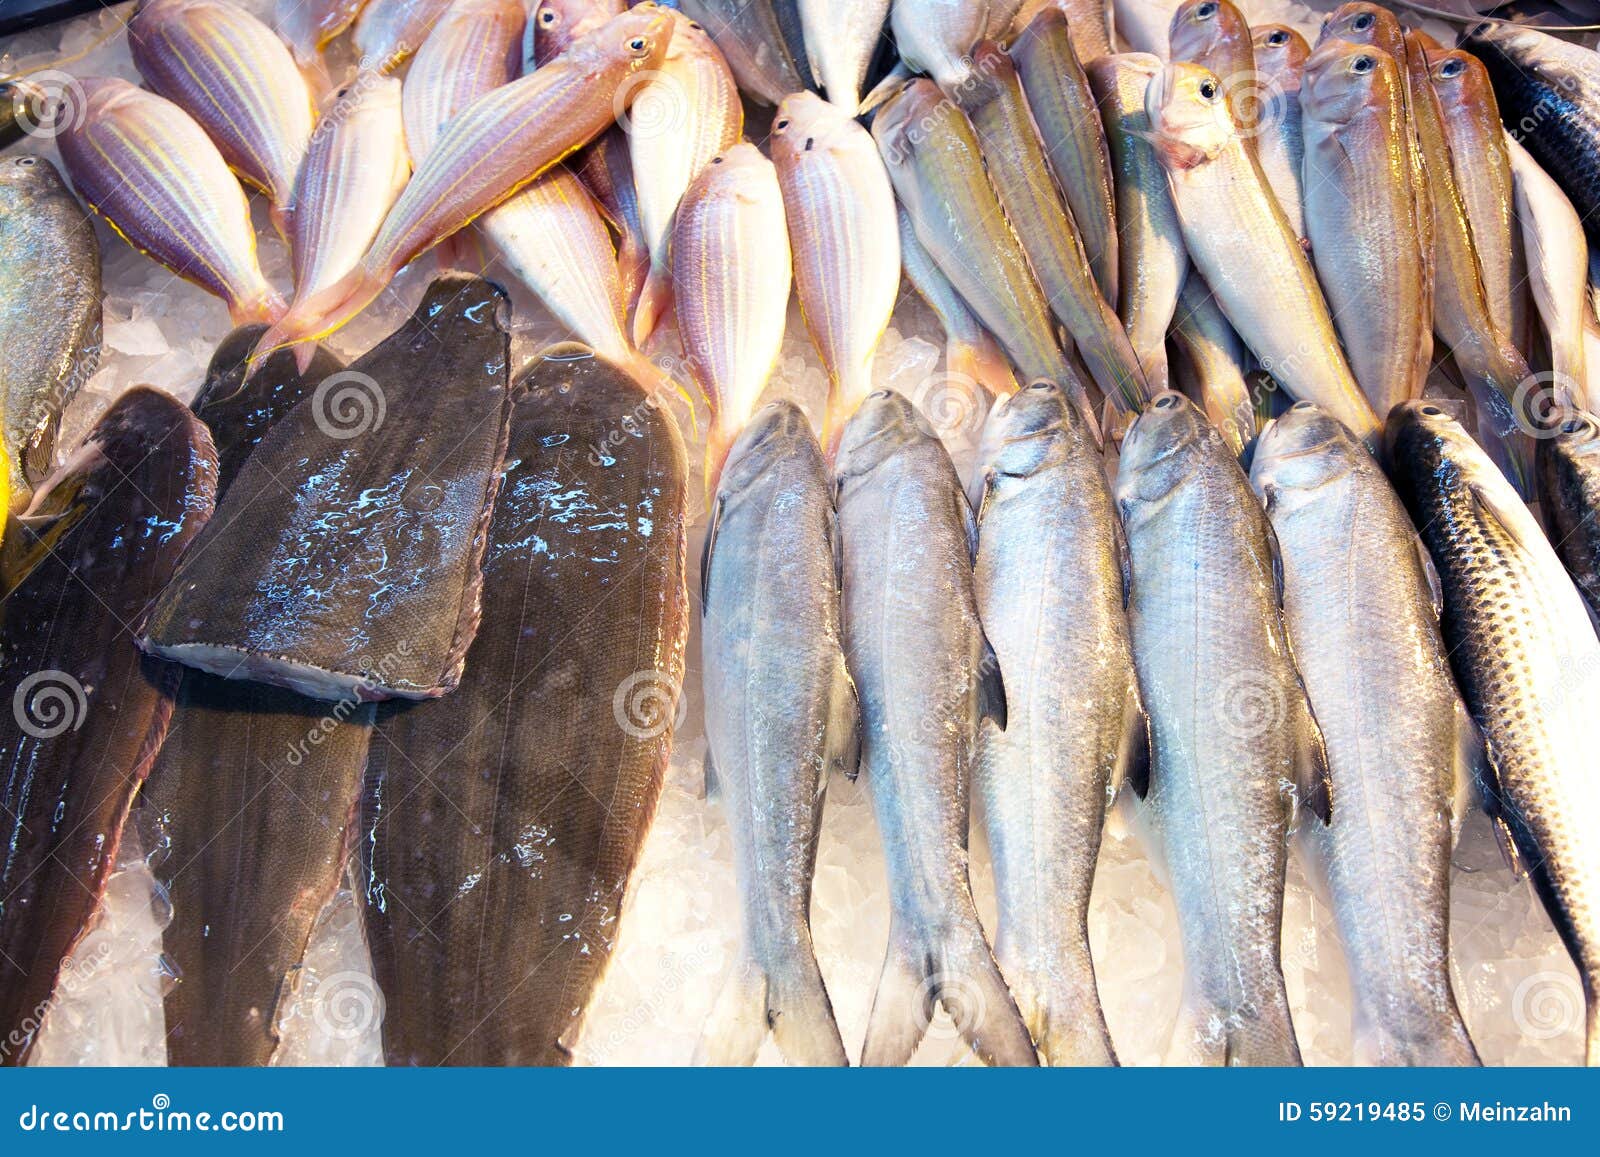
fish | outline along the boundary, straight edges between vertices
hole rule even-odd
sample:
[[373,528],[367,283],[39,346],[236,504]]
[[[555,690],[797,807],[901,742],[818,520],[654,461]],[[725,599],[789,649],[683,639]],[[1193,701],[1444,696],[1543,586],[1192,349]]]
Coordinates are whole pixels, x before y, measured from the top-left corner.
[[863,87],[870,67],[880,45],[892,0],[799,0],[798,9],[802,24],[807,55],[813,66],[816,79],[829,100],[853,117],[860,108]]
[[1256,401],[1247,372],[1250,361],[1248,352],[1201,275],[1191,268],[1184,282],[1172,323],[1170,339],[1181,358],[1172,375],[1176,386],[1207,416],[1237,458],[1257,433]]
[[134,248],[224,301],[235,325],[276,321],[285,311],[283,299],[264,277],[257,261],[255,236],[244,191],[205,132],[176,104],[118,78],[87,78],[81,81],[85,112],[56,138],[66,172],[80,198]]
[[556,58],[576,40],[601,26],[612,17],[626,11],[630,5],[626,0],[535,0],[526,28],[523,72],[527,72]]
[[471,103],[513,79],[513,52],[522,39],[525,18],[522,0],[457,0],[436,22],[406,72],[404,91],[404,140],[414,164],[419,165],[434,148],[447,123]]
[[0,870],[0,1065],[24,1064],[59,983],[72,983],[62,967],[87,930],[117,859],[128,812],[167,729],[179,669],[141,655],[132,644],[133,625],[172,575],[175,563],[212,515],[216,456],[205,427],[177,399],[148,387],[134,387],[123,393],[93,428],[84,446],[34,501],[35,523],[6,536],[48,538],[52,544],[9,593],[0,633],[0,686],[11,709],[0,715],[0,790],[6,851]]
[[454,0],[367,0],[354,27],[353,40],[363,71],[394,72],[408,57],[418,52],[437,23],[453,5]]
[[1165,63],[1170,53],[1169,30],[1179,0],[1112,0],[1113,25],[1117,35],[1134,52],[1153,55]]
[[1060,13],[1064,23],[1070,24],[1072,46],[1077,59],[1085,69],[1091,62],[1116,51],[1110,0],[1025,0],[1018,10],[1011,26],[1013,38],[1020,37],[1041,14],[1052,11]]
[[1107,806],[1126,778],[1142,779],[1148,760],[1148,727],[1140,701],[1125,610],[1124,547],[1099,443],[1100,435],[1080,385],[1037,382],[999,402],[985,426],[979,460],[984,480],[973,574],[978,613],[996,658],[1007,698],[1005,728],[982,723],[972,769],[994,865],[999,915],[995,943],[997,961],[1042,1057],[1052,1065],[1115,1065],[1117,1056],[1100,1005],[1088,932],[1088,909]]
[[782,401],[763,406],[736,441],[718,487],[704,551],[701,653],[706,692],[707,776],[716,786],[728,818],[741,899],[742,946],[708,1020],[696,1060],[715,1065],[751,1065],[769,1030],[786,1057],[801,1065],[846,1065],[847,1057],[810,937],[810,900],[827,776],[857,771],[859,713],[854,685],[845,667],[839,607],[838,534],[828,467],[808,419],[792,402]]
[[925,73],[951,98],[972,78],[973,66],[971,52],[976,43],[989,34],[991,10],[995,5],[989,0],[893,0],[889,23],[906,74]]
[[1561,558],[1594,618],[1600,621],[1600,425],[1590,413],[1578,412],[1568,415],[1554,436],[1540,440],[1537,451],[1538,493],[1550,541]]
[[1512,133],[1567,194],[1585,224],[1591,244],[1600,244],[1600,57],[1592,50],[1519,24],[1485,22],[1468,32],[1461,45],[1487,68],[1506,129]]
[[1119,240],[1111,157],[1093,91],[1076,54],[1065,16],[1059,7],[1045,7],[1008,46],[1041,144],[1092,268],[1101,295],[1112,309],[1119,303]]
[[128,26],[128,43],[138,70],[153,91],[177,104],[205,129],[228,164],[240,177],[270,198],[274,226],[287,239],[290,235],[295,178],[313,130],[314,110],[311,93],[285,44],[256,16],[225,0],[144,0]]
[[980,626],[972,573],[976,528],[959,479],[943,445],[909,399],[886,389],[871,394],[847,424],[835,465],[835,491],[842,556],[844,639],[847,669],[857,685],[861,716],[860,776],[865,780],[884,847],[891,914],[889,942],[860,1057],[863,1066],[903,1065],[910,1060],[940,1003],[975,1053],[989,1065],[1036,1066],[1035,1048],[984,935],[971,894],[968,873],[969,798],[974,745],[982,716],[1005,717],[1002,677]]
[[323,47],[353,24],[368,0],[276,0],[274,8],[274,28],[289,47],[297,62],[303,69],[314,66]]
[[678,6],[684,14],[710,32],[742,90],[756,103],[774,107],[787,95],[808,88],[809,69],[796,60],[791,42],[786,37],[779,10],[784,5],[770,0],[683,0]]
[[1251,30],[1242,12],[1228,0],[1185,0],[1174,10],[1169,31],[1170,57],[1173,62],[1190,62],[1206,68],[1219,79],[1224,98],[1237,126],[1246,151],[1254,155],[1262,110],[1262,75],[1256,68]]
[[[172,920],[164,932],[162,949],[180,977],[165,999],[167,1059],[173,1065],[268,1065],[278,1044],[276,1009],[305,953],[314,922],[341,879],[354,844],[355,819],[373,709],[352,699],[323,703],[276,688],[184,670],[165,738],[140,795],[140,806],[155,816],[165,857],[159,867],[172,907]],[[261,327],[236,330],[218,346],[193,409],[207,423],[217,448],[217,500],[223,499],[255,446],[322,378],[341,369],[338,360],[319,348],[307,375],[300,374],[292,357],[282,352],[246,381],[243,372]],[[267,487],[252,496],[271,502],[278,492],[276,482],[256,476]]]
[[1158,57],[1133,53],[1102,56],[1087,67],[1087,74],[1102,118],[1116,201],[1114,217],[1121,235],[1118,244],[1119,315],[1151,390],[1168,389],[1169,373],[1165,341],[1189,264],[1181,230],[1164,171],[1150,141],[1150,122],[1143,103],[1146,86],[1162,67]]
[[[484,281],[456,276],[436,279],[410,319],[367,355],[319,382],[311,395],[269,431],[241,469],[221,510],[151,610],[139,642],[145,651],[227,679],[250,679],[321,699],[429,698],[457,686],[468,647],[478,626],[484,532],[494,500],[503,449],[509,351],[504,294]],[[271,486],[273,503],[254,501]]]
[[8,148],[36,130],[51,123],[50,100],[44,88],[24,77],[12,77],[0,81],[0,149]]
[[482,596],[484,625],[470,649],[463,683],[445,702],[382,706],[368,762],[359,847],[364,917],[377,982],[388,1004],[382,1041],[389,1065],[567,1065],[581,1037],[584,1010],[616,943],[628,881],[651,823],[671,750],[690,617],[685,565],[689,473],[683,440],[669,412],[651,405],[628,375],[578,346],[564,345],[545,350],[514,388],[504,483],[489,527]]
[[897,205],[897,223],[903,271],[906,278],[936,315],[945,333],[945,371],[947,378],[970,392],[975,404],[983,394],[993,398],[1009,394],[1017,388],[1015,377],[1000,347],[971,312],[917,237],[913,223],[903,207]]
[[1195,64],[1170,63],[1150,83],[1145,100],[1157,154],[1166,170],[1189,257],[1215,295],[1230,323],[1266,368],[1297,399],[1316,401],[1363,438],[1375,440],[1379,421],[1350,371],[1312,266],[1252,156],[1245,150],[1215,75]]
[[1203,414],[1183,396],[1169,392],[1157,397],[1132,425],[1123,442],[1114,491],[1126,532],[1131,566],[1130,622],[1140,691],[1150,720],[1152,757],[1148,789],[1135,813],[1176,904],[1183,951],[1184,991],[1167,1063],[1293,1066],[1301,1061],[1281,967],[1280,944],[1289,828],[1296,794],[1320,822],[1337,821],[1339,804],[1328,794],[1326,753],[1285,637],[1270,525],[1233,453]]
[[915,80],[879,108],[871,128],[899,199],[922,245],[974,315],[998,341],[1024,378],[1065,381],[1072,372],[1061,345],[1046,301],[1023,247],[986,175],[978,139],[968,116],[944,98],[930,80]]
[[649,273],[650,255],[643,229],[626,133],[618,126],[613,126],[596,141],[579,152],[571,166],[601,209],[608,223],[616,234],[616,260],[625,302],[635,302]]
[[1518,868],[1527,873],[1577,967],[1587,1005],[1585,1049],[1587,1064],[1600,1065],[1600,860],[1592,838],[1600,808],[1600,746],[1594,731],[1600,715],[1600,642],[1590,624],[1584,601],[1548,540],[1511,484],[1465,431],[1438,406],[1426,400],[1405,403],[1389,418],[1385,441],[1391,476],[1436,565],[1443,592],[1443,637],[1462,696],[1485,741],[1487,756],[1477,778],[1485,808]]
[[49,159],[28,155],[0,158],[0,414],[4,415],[3,450],[8,460],[7,479],[11,503],[23,510],[35,484],[43,480],[54,466],[62,412],[98,366],[102,336],[101,257],[91,222]]
[[1305,148],[1306,226],[1315,267],[1355,378],[1378,414],[1386,414],[1400,401],[1421,396],[1430,368],[1431,343],[1426,340],[1428,321],[1423,302],[1429,288],[1422,241],[1417,230],[1408,159],[1402,65],[1379,48],[1324,39],[1306,63],[1301,96]]
[[386,215],[411,176],[411,164],[402,112],[401,80],[363,72],[352,85],[333,98],[313,137],[296,179],[290,245],[297,303],[323,291],[353,269],[370,246]]
[[753,414],[779,356],[786,326],[792,269],[783,196],[775,167],[753,144],[741,143],[712,159],[687,190],[676,214],[671,245],[674,273],[673,291],[686,364],[712,410],[705,462],[707,496],[713,495],[718,473],[737,436]]
[[1453,992],[1449,955],[1451,855],[1471,805],[1477,735],[1455,685],[1438,624],[1437,575],[1399,497],[1362,443],[1311,403],[1299,402],[1272,422],[1256,443],[1250,481],[1264,502],[1280,551],[1285,622],[1296,662],[1324,737],[1337,813],[1331,823],[1304,821],[1297,832],[1322,895],[1332,902],[1354,997],[1354,1058],[1357,1065],[1473,1066],[1480,1063]]
[[1531,291],[1550,344],[1552,384],[1566,406],[1581,407],[1588,402],[1588,364],[1584,338],[1589,260],[1589,248],[1580,218],[1564,192],[1517,141],[1508,135],[1505,140],[1514,180],[1514,201],[1523,249],[1526,255]]
[[1302,71],[1311,49],[1296,30],[1282,24],[1263,24],[1252,28],[1252,49],[1255,66],[1260,75],[1258,134],[1255,138],[1257,159],[1274,195],[1298,238],[1306,239],[1302,186],[1304,147],[1302,127]]
[[393,206],[372,245],[357,267],[329,288],[300,302],[264,335],[259,355],[326,336],[340,328],[380,295],[400,269],[418,255],[507,198],[582,145],[594,139],[616,118],[619,93],[626,101],[625,81],[641,72],[659,68],[672,24],[651,4],[617,17],[575,44],[560,59],[485,95],[452,118]]
[[739,143],[743,134],[743,108],[734,78],[718,48],[701,24],[667,8],[673,19],[671,38],[658,70],[647,74],[634,91],[630,108],[622,122],[627,134],[641,223],[651,256],[651,267],[635,308],[633,330],[634,343],[642,349],[671,303],[672,263],[668,253],[675,214],[686,190],[711,160]]
[[805,322],[830,378],[830,396],[823,427],[823,446],[832,449],[843,423],[872,389],[872,358],[898,300],[901,264],[896,202],[892,185],[871,135],[843,109],[811,93],[797,93],[780,103],[769,144],[783,200],[798,294]]

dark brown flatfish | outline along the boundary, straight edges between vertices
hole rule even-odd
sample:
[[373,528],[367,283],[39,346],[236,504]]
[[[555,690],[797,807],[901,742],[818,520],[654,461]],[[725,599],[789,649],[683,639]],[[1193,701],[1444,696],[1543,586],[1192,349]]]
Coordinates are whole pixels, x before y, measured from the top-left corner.
[[505,295],[483,280],[448,276],[433,282],[413,318],[381,344],[342,372],[331,375],[264,437],[243,466],[209,533],[202,536],[152,613],[142,644],[148,651],[226,678],[252,679],[324,699],[432,698],[453,688],[477,626],[481,560],[503,443],[510,340],[501,321]]
[[671,414],[654,409],[623,371],[575,347],[562,347],[535,363],[512,407],[509,452],[485,562],[484,619],[459,688],[446,702],[383,705],[370,752],[360,840],[366,876],[366,924],[376,975],[386,1000],[385,1047],[390,1065],[557,1065],[569,1063],[584,1011],[615,942],[623,894],[654,812],[669,752],[688,624],[684,569],[687,469],[683,442]]
[[66,958],[85,930],[117,858],[125,818],[168,725],[179,668],[141,654],[134,645],[139,621],[213,510],[216,461],[208,431],[180,402],[142,386],[123,395],[99,422],[82,450],[36,501],[39,523],[15,532],[54,534],[54,543],[0,606],[0,823],[5,827],[0,862],[0,1063],[19,1064],[30,1046]]

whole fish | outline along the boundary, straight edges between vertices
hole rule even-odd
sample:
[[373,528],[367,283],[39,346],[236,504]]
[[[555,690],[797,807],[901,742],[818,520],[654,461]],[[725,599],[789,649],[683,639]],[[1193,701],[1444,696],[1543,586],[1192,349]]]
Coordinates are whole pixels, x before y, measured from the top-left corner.
[[893,0],[890,21],[895,43],[904,67],[912,73],[926,73],[945,92],[953,96],[972,77],[972,48],[989,33],[992,0]]
[[786,325],[792,270],[783,197],[774,165],[753,144],[743,143],[712,159],[685,194],[675,219],[672,244],[678,323],[688,367],[713,411],[707,442],[705,467],[708,497],[733,442],[752,415],[779,356]]
[[1000,672],[979,623],[971,566],[976,539],[975,521],[947,452],[910,400],[889,390],[871,394],[846,427],[835,472],[843,571],[843,618],[847,665],[860,694],[862,729],[860,764],[873,805],[888,867],[892,926],[860,1060],[864,1065],[900,1065],[909,1061],[941,1002],[973,1050],[990,1065],[1036,1065],[1034,1045],[990,951],[971,895],[968,873],[969,798],[973,747],[983,714],[1005,719]]
[[0,861],[0,1012],[0,1065],[24,1063],[68,957],[90,923],[118,856],[125,819],[167,728],[179,668],[142,656],[133,645],[132,629],[212,512],[216,459],[206,428],[170,395],[137,386],[122,395],[95,426],[83,448],[35,501],[33,522],[7,537],[48,537],[52,545],[7,596],[0,641],[5,657],[0,682],[10,709],[0,714],[0,802],[7,853]]
[[1523,248],[1527,258],[1530,286],[1545,331],[1549,336],[1553,384],[1563,393],[1568,404],[1582,406],[1587,402],[1588,363],[1584,339],[1589,259],[1589,249],[1581,220],[1564,192],[1513,137],[1505,138],[1514,180],[1514,199]]
[[1117,247],[1119,266],[1119,314],[1152,391],[1169,388],[1165,341],[1189,263],[1164,170],[1150,142],[1150,123],[1144,104],[1145,90],[1162,65],[1153,55],[1132,53],[1103,56],[1088,67],[1088,77],[1100,109],[1112,167],[1116,205],[1114,218],[1121,235]]
[[969,309],[918,238],[913,223],[903,207],[897,207],[897,222],[903,271],[907,279],[937,316],[944,331],[946,345],[945,372],[953,381],[972,386],[974,403],[981,392],[997,398],[1016,390],[1016,380],[1002,350]]
[[1054,183],[1014,66],[996,42],[985,40],[973,51],[974,75],[956,101],[969,117],[981,145],[986,170],[1008,219],[1020,240],[1055,317],[1071,336],[1097,387],[1123,412],[1137,411],[1149,394],[1142,369],[1118,317],[1099,290],[1080,235]]
[[860,106],[863,86],[871,63],[879,48],[892,0],[799,0],[798,8],[803,27],[805,46],[817,79],[830,101],[853,117]]
[[1330,814],[1323,745],[1285,639],[1270,526],[1233,454],[1201,412],[1180,395],[1168,392],[1156,398],[1134,423],[1123,442],[1115,490],[1128,540],[1131,563],[1130,619],[1140,690],[1151,724],[1151,772],[1139,816],[1149,827],[1178,911],[1184,958],[1184,994],[1169,1053],[1169,1063],[1295,1065],[1301,1062],[1279,959],[1288,834],[1295,790],[1326,820]]
[[1116,33],[1134,52],[1153,55],[1165,62],[1170,56],[1169,31],[1178,0],[1112,0],[1113,22]]
[[1402,65],[1379,48],[1324,39],[1306,63],[1301,99],[1304,121],[1307,232],[1317,273],[1356,379],[1378,414],[1386,414],[1400,401],[1421,396],[1430,367],[1423,300],[1428,291],[1426,264],[1415,218],[1408,159]]
[[296,180],[291,238],[296,303],[322,291],[352,270],[367,250],[389,210],[409,179],[411,169],[402,112],[402,89],[400,79],[364,73],[340,95],[334,96],[312,139]]
[[810,938],[809,909],[824,791],[829,770],[854,775],[858,757],[858,708],[842,648],[837,561],[838,534],[827,465],[804,413],[787,400],[764,406],[737,440],[718,488],[704,552],[701,651],[706,691],[707,775],[720,789],[733,840],[741,898],[742,948],[707,1025],[699,1059],[712,1064],[751,1064],[770,1030],[784,1054],[799,1065],[844,1065],[848,1061]]
[[464,680],[446,702],[384,706],[368,761],[360,849],[365,882],[365,922],[376,978],[387,1000],[383,1047],[390,1065],[550,1065],[570,1063],[588,1002],[615,945],[627,883],[651,823],[670,753],[690,617],[685,575],[688,467],[682,438],[669,412],[650,405],[629,376],[576,346],[553,347],[519,381],[511,402],[504,484],[488,528],[482,597],[484,627],[470,648]]
[[672,25],[652,4],[617,17],[577,42],[560,59],[482,97],[451,120],[390,211],[370,249],[357,267],[331,287],[301,302],[263,337],[262,354],[334,333],[375,299],[410,260],[508,197],[606,128],[617,114],[616,100],[627,100],[626,80],[643,71],[659,68]]
[[9,463],[7,477],[12,503],[22,510],[33,486],[53,470],[61,415],[73,396],[94,372],[99,358],[102,320],[100,255],[92,224],[53,165],[45,158],[23,155],[0,159],[0,412],[4,417],[3,448]]
[[1174,10],[1169,31],[1170,57],[1173,62],[1189,62],[1206,68],[1219,79],[1224,97],[1238,127],[1247,151],[1254,153],[1262,107],[1261,76],[1256,67],[1250,28],[1242,12],[1228,0],[1185,0]]
[[1092,61],[1116,51],[1110,0],[1025,0],[1017,12],[1012,24],[1012,35],[1019,38],[1031,23],[1044,12],[1055,11],[1071,26],[1071,39],[1075,55],[1085,69]]
[[1150,82],[1145,99],[1157,154],[1167,171],[1188,254],[1209,285],[1231,324],[1265,366],[1297,398],[1316,401],[1360,436],[1375,439],[1379,422],[1351,373],[1310,262],[1230,117],[1220,82],[1211,72],[1190,63],[1171,63]]
[[1067,18],[1059,8],[1047,7],[1009,44],[1008,52],[1015,65],[1038,136],[1090,263],[1102,297],[1114,309],[1119,301],[1119,238],[1111,160],[1105,131],[1096,110],[1096,99],[1068,32]]
[[1260,74],[1261,106],[1255,143],[1258,162],[1278,202],[1298,238],[1306,238],[1302,186],[1304,147],[1302,128],[1302,70],[1311,50],[1302,36],[1292,28],[1279,24],[1264,24],[1252,28],[1252,48],[1255,66]]
[[526,29],[523,73],[530,72],[535,67],[549,62],[566,50],[577,39],[595,30],[612,17],[626,11],[630,4],[625,0],[535,0]]
[[454,0],[367,0],[355,25],[353,40],[363,70],[390,73],[421,48],[435,25],[453,4]]
[[433,149],[447,122],[474,101],[513,79],[514,48],[522,38],[525,20],[522,0],[457,0],[436,22],[407,70],[404,86],[404,141],[414,165],[419,165]]
[[1438,625],[1437,578],[1403,505],[1362,443],[1310,403],[1299,402],[1269,425],[1256,445],[1250,480],[1264,501],[1282,556],[1284,616],[1296,660],[1326,742],[1336,812],[1331,823],[1305,822],[1299,826],[1312,866],[1334,910],[1354,992],[1354,1049],[1356,1065],[1473,1065],[1479,1062],[1453,993],[1449,957],[1451,855],[1472,794],[1474,729],[1454,684]]
[[278,34],[288,45],[302,69],[316,65],[321,48],[355,22],[367,0],[276,0],[274,25]]
[[734,78],[717,46],[701,25],[668,8],[673,22],[671,38],[658,70],[648,73],[634,91],[631,107],[624,120],[644,236],[651,252],[651,268],[636,307],[633,323],[634,343],[642,348],[671,302],[672,264],[668,251],[675,213],[685,192],[711,159],[738,144],[743,133],[743,108]]
[[1257,432],[1256,403],[1247,373],[1250,356],[1199,273],[1191,269],[1186,276],[1173,318],[1170,338],[1181,357],[1172,375],[1178,388],[1203,411],[1236,457],[1240,457]]
[[204,131],[178,105],[117,78],[83,79],[84,115],[56,138],[66,170],[79,196],[131,245],[177,274],[223,299],[236,325],[277,320],[284,312],[284,301],[265,279],[257,263],[255,237],[245,193]]
[[[217,518],[150,612],[139,644],[147,651],[228,679],[250,679],[326,700],[440,696],[458,684],[468,647],[478,627],[484,531],[497,492],[509,352],[502,293],[482,280],[452,277],[431,284],[413,317],[364,357],[318,383],[312,395],[267,433],[238,474]],[[273,502],[255,500],[270,486]]]
[[1482,23],[1467,34],[1462,46],[1486,65],[1505,124],[1568,195],[1584,223],[1592,243],[1600,243],[1600,56],[1590,49],[1514,23]]
[[742,90],[758,103],[775,107],[786,95],[810,87],[809,69],[796,59],[778,11],[786,5],[772,0],[682,0],[679,6],[686,15],[710,32]]
[[979,458],[984,480],[974,578],[978,611],[1003,677],[1007,708],[1005,728],[981,725],[973,772],[994,863],[999,913],[995,944],[997,960],[1042,1056],[1050,1065],[1117,1063],[1101,1010],[1088,934],[1088,908],[1107,805],[1130,770],[1142,779],[1148,754],[1148,728],[1139,697],[1124,602],[1124,547],[1095,425],[1079,386],[1037,382],[1001,401],[988,419]]
[[888,324],[899,294],[901,259],[894,190],[872,137],[845,110],[809,92],[785,97],[774,121],[770,147],[784,201],[796,286],[805,322],[830,377],[830,394],[822,443],[830,449],[843,423],[872,389],[872,356]]
[[1395,482],[1436,564],[1443,587],[1443,636],[1464,700],[1483,734],[1488,753],[1479,788],[1498,829],[1516,851],[1578,968],[1587,1002],[1586,1054],[1589,1065],[1600,1064],[1600,852],[1592,836],[1600,816],[1600,685],[1600,642],[1592,629],[1583,599],[1528,508],[1471,437],[1434,404],[1409,402],[1390,417],[1386,439]]
[[1594,616],[1600,619],[1600,425],[1589,413],[1574,413],[1567,418],[1554,436],[1540,441],[1538,448],[1539,496],[1548,531],[1548,536]]
[[48,95],[40,86],[22,77],[0,80],[0,149],[7,148],[35,130],[50,123],[51,115]]
[[139,72],[154,91],[177,104],[206,130],[231,168],[270,198],[275,228],[288,239],[295,179],[313,129],[314,111],[309,88],[285,45],[264,22],[227,0],[144,0],[128,27],[128,43]]
[[900,201],[924,247],[970,309],[1000,343],[1023,377],[1066,381],[1072,372],[1060,344],[1048,305],[1027,256],[986,175],[977,136],[965,113],[946,100],[931,81],[916,79],[887,101],[873,120],[872,130]]

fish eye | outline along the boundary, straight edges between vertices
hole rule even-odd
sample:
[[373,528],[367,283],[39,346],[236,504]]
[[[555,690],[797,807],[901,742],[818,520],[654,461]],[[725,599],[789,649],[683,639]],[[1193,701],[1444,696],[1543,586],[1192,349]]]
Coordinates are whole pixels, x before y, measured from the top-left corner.
[[634,37],[628,41],[627,46],[630,51],[638,55],[642,55],[648,50],[648,42],[646,38],[642,37]]
[[6,95],[12,92],[13,86],[11,82],[0,82],[0,95]]
[[1208,78],[1200,82],[1199,89],[1200,96],[1207,101],[1214,101],[1218,95],[1219,87],[1217,81],[1211,78]]
[[723,163],[726,158],[720,155],[713,158],[710,163],[714,165],[719,165]]
[[787,128],[790,122],[788,118],[785,118],[778,121],[774,124],[774,132],[780,132]]
[[1294,404],[1291,408],[1296,411],[1303,412],[1307,412],[1315,409],[1314,404],[1308,401],[1301,401]]
[[1197,18],[1203,20],[1209,19],[1217,13],[1219,5],[1211,0],[1206,0],[1206,2],[1201,4],[1196,8],[1195,13]]
[[703,26],[696,22],[690,21],[688,25],[689,28],[695,31],[704,31]]
[[1461,75],[1465,70],[1465,63],[1458,58],[1449,58],[1441,65],[1439,71],[1439,76],[1444,79],[1452,79]]
[[1351,71],[1357,75],[1364,75],[1373,71],[1375,67],[1375,61],[1373,57],[1366,55],[1362,55],[1355,58],[1351,64]]
[[1436,406],[1430,405],[1425,405],[1420,408],[1420,413],[1427,417],[1442,416],[1443,411]]
[[559,20],[559,16],[553,9],[545,8],[540,12],[539,16],[540,24],[546,28],[550,28],[555,26]]
[[1169,409],[1177,406],[1177,400],[1175,396],[1169,394],[1159,398],[1153,403],[1154,407],[1160,409]]
[[17,163],[19,167],[32,167],[37,164],[37,159],[32,156],[24,156],[17,159]]
[[1361,31],[1365,31],[1371,28],[1375,22],[1375,18],[1373,14],[1369,13],[1362,13],[1355,16],[1351,23],[1352,30]]
[[1041,379],[1030,384],[1028,388],[1031,390],[1041,391],[1045,391],[1053,388],[1053,383],[1047,380]]
[[1273,46],[1280,46],[1288,43],[1289,39],[1288,32],[1281,30],[1273,30],[1266,38],[1266,44]]

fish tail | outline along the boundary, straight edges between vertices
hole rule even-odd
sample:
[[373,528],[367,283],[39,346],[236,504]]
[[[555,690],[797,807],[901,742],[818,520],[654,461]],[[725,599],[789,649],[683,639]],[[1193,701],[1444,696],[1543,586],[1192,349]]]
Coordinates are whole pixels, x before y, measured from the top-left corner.
[[1375,1019],[1364,1014],[1358,1009],[1353,1032],[1353,1060],[1357,1066],[1372,1067],[1401,1065],[1415,1067],[1471,1067],[1481,1065],[1481,1060],[1460,1016],[1454,1009],[1446,1021],[1436,1027],[1428,1026],[1422,1032],[1402,1037],[1390,1031]]
[[269,219],[276,233],[287,242],[292,241],[292,206],[281,203],[274,203],[269,210]]
[[1157,393],[1170,389],[1170,373],[1166,346],[1163,341],[1154,349],[1140,355],[1139,359],[1147,384],[1152,391]]
[[1476,437],[1485,452],[1526,501],[1534,496],[1534,441],[1529,429],[1522,425],[1511,395],[1504,391],[1494,378],[1486,375],[1468,374],[1468,387],[1476,408]]
[[1105,1021],[1099,998],[1085,930],[1084,937],[1073,953],[1061,952],[1049,968],[1002,967],[1003,972],[1023,1018],[1044,1062],[1052,1067],[1115,1066],[1119,1063]]
[[[247,372],[252,375],[270,354],[278,350],[316,341],[341,328],[381,294],[386,281],[371,274],[364,265],[358,265],[343,277],[326,288],[297,301],[290,311],[266,319],[272,323],[252,354]],[[302,352],[297,352],[297,362],[307,360]]]
[[275,324],[286,314],[287,306],[281,295],[263,282],[259,288],[247,296],[229,301],[230,316],[234,327],[256,324]]
[[1268,994],[1263,1005],[1246,1009],[1228,1007],[1186,989],[1166,1060],[1167,1065],[1196,1066],[1246,1066],[1299,1067],[1302,1062],[1285,991],[1280,981],[1276,991]]
[[837,382],[831,383],[824,410],[821,434],[821,442],[831,462],[837,451],[844,426],[872,390],[873,386],[869,359],[867,363],[840,377]]
[[625,372],[651,397],[662,401],[664,392],[675,394],[688,407],[689,423],[691,428],[697,424],[698,410],[695,391],[678,380],[652,360],[640,353],[633,352],[620,363]]
[[652,264],[640,290],[633,318],[633,339],[636,347],[643,348],[671,308],[673,294],[669,271]]
[[639,234],[627,226],[620,226],[618,230],[617,258],[619,276],[623,291],[623,298],[629,310],[635,310],[649,275],[651,259],[647,245]]
[[947,371],[953,375],[959,374],[972,379],[998,399],[1016,391],[1017,382],[1009,362],[994,340],[986,333],[981,333],[975,341],[947,339],[946,354]]
[[783,1055],[797,1065],[821,1067],[849,1064],[826,987],[808,941],[805,948],[786,969],[765,969],[750,960],[738,965],[720,995],[696,1053],[696,1063],[723,1066],[753,1064],[769,1030]]

